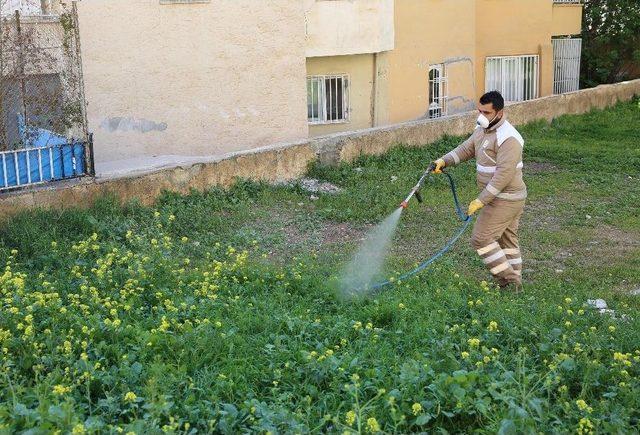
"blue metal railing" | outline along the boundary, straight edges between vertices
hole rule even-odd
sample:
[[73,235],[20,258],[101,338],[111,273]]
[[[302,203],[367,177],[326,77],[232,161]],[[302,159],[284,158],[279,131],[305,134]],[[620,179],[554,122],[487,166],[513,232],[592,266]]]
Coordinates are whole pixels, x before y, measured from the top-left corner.
[[58,144],[41,147],[26,148],[0,152],[0,192],[14,188],[25,187],[55,181],[79,177],[89,174],[86,158],[89,144],[82,142],[72,142],[65,144]]

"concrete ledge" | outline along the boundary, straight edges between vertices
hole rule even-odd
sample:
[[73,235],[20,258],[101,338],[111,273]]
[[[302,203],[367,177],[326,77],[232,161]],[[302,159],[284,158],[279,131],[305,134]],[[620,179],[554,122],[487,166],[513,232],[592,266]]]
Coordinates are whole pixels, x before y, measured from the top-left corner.
[[[229,187],[237,177],[270,182],[276,182],[298,178],[304,175],[310,162],[318,160],[326,164],[334,164],[343,161],[350,162],[362,154],[379,155],[397,145],[424,146],[437,140],[446,134],[456,136],[470,133],[475,126],[476,112],[469,112],[441,119],[415,121],[389,126],[332,135],[292,144],[282,144],[216,157],[204,158],[200,161],[172,168],[163,168],[144,173],[131,173],[118,178],[86,178],[75,181],[35,187],[31,189],[0,194],[0,218],[6,218],[25,209],[38,208],[52,208],[89,207],[98,197],[110,192],[125,201],[136,198],[146,205],[152,204],[164,189],[187,194],[191,188],[202,190],[212,186]],[[564,114],[582,114],[592,109],[609,107],[621,101],[627,101],[640,94],[640,79],[556,96],[552,96],[510,105],[507,110],[510,121],[517,125],[543,119],[549,121]]]

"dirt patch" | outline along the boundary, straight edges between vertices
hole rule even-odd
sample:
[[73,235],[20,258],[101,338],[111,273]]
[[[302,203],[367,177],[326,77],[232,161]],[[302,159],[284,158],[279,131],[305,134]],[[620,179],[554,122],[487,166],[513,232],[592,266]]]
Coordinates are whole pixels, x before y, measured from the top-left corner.
[[351,242],[359,242],[364,240],[367,231],[369,230],[370,226],[364,227],[357,227],[348,223],[340,223],[326,222],[321,230],[322,235],[321,240],[321,245],[341,244]]
[[597,244],[602,243],[615,246],[619,249],[631,250],[640,247],[640,234],[629,231],[622,231],[621,229],[605,225],[604,226],[598,227],[594,229],[594,233],[595,239],[593,244]]
[[522,171],[526,174],[534,174],[547,173],[558,172],[560,169],[555,165],[551,163],[547,162],[526,162]]
[[609,226],[603,225],[592,230],[592,235],[588,243],[576,249],[587,259],[591,259],[586,263],[593,263],[595,267],[600,264],[608,264],[625,263],[627,259],[640,254],[640,235],[636,232],[625,231]]
[[312,205],[305,205],[289,208],[283,208],[271,209],[244,226],[245,232],[248,227],[262,242],[262,245],[266,250],[271,260],[280,263],[299,255],[311,252],[320,252],[326,248],[331,251],[340,250],[341,246],[351,244],[359,244],[364,238],[371,225],[363,225],[346,222],[324,221],[313,216]]
[[555,202],[560,200],[554,197],[549,197],[536,201],[527,201],[522,219],[521,225],[522,227],[526,226],[532,228],[536,228],[548,231],[560,231],[566,218],[566,217],[559,213]]

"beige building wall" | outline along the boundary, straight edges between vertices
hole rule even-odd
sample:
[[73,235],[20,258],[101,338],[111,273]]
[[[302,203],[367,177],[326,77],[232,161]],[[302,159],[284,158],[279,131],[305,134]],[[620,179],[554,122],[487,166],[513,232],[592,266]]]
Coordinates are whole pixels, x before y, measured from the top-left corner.
[[448,93],[452,100],[450,108],[451,113],[462,111],[472,103],[474,93],[473,82],[473,66],[475,47],[475,0],[444,1],[440,0],[397,0],[395,8],[395,18],[396,46],[394,50],[380,54],[378,65],[378,86],[376,118],[376,125],[385,125],[424,117],[428,114],[429,70],[430,65],[445,63],[446,74],[449,79]]
[[379,52],[394,49],[394,0],[304,0],[305,16],[305,30],[307,43],[306,50],[307,57],[347,55]]
[[362,54],[362,55],[307,58],[307,75],[345,74],[349,75],[349,121],[344,123],[330,124],[309,125],[309,132],[311,137],[343,131],[363,129],[372,126],[372,100],[374,69],[374,54]]
[[476,33],[477,37],[476,54],[477,88],[480,96],[485,89],[485,78],[486,56],[539,55],[539,71],[540,75],[539,90],[539,97],[551,95],[553,91],[553,49],[551,43],[552,36],[580,33],[582,18],[582,5],[555,5],[552,0],[528,0],[524,3],[520,0],[477,0]]
[[156,160],[176,161],[178,156],[218,155],[307,137],[305,69],[305,37],[303,5],[299,0],[213,0],[209,3],[161,5],[159,1],[103,0],[82,0],[78,5],[89,128],[94,133],[96,168],[99,174],[130,167],[139,168],[154,165]]
[[[557,6],[550,0],[320,0],[215,0],[201,4],[159,5],[160,1],[84,0],[78,3],[89,127],[94,134],[97,172],[101,173],[149,166],[161,162],[175,162],[183,157],[212,156],[341,131],[347,131],[423,118],[428,115],[429,65],[443,64],[448,82],[448,115],[474,108],[475,100],[484,92],[486,56],[540,54],[540,96],[551,94],[553,82],[551,37],[579,32],[582,6]],[[306,75],[348,73],[349,77],[350,117],[349,123],[308,126],[306,108]]]
[[565,4],[554,4],[552,10],[552,27],[551,31],[553,36],[570,35],[580,35],[582,30],[583,6],[580,4],[575,4],[567,3]]
[[[429,68],[435,64],[443,64],[448,83],[447,90],[448,101],[447,114],[453,114],[474,108],[476,99],[485,92],[485,65],[487,57],[534,54],[539,56],[539,96],[551,95],[553,86],[553,52],[551,41],[552,35],[580,33],[582,5],[555,5],[550,0],[502,0],[395,0],[394,25],[395,40],[394,49],[372,55],[375,79],[371,81],[374,105],[372,126],[387,125],[428,116]],[[311,136],[332,132],[358,129],[361,124],[354,123],[317,127],[311,126]],[[351,74],[350,67],[363,72],[366,68],[348,60],[350,56],[332,59],[333,66],[344,66],[342,71]],[[317,4],[330,4],[336,9],[347,1],[321,1]],[[366,102],[352,100],[354,114]],[[357,86],[361,73],[354,75],[351,81],[352,88]],[[308,71],[316,64],[307,60]]]

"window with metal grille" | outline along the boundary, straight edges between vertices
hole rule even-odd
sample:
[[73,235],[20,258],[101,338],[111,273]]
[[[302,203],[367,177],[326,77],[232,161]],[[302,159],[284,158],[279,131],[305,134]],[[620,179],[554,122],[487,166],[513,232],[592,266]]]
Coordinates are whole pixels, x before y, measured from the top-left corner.
[[307,76],[307,96],[308,122],[311,124],[341,123],[349,121],[349,93],[348,89],[349,79],[347,75],[339,74],[335,75],[329,75]]
[[582,42],[581,38],[558,38],[552,40],[554,59],[554,94],[560,94],[579,90],[580,67]]
[[438,64],[434,65],[431,65],[429,71],[429,97],[428,118],[436,118],[446,116],[447,112],[447,78],[445,72],[445,68],[444,64]]
[[533,99],[538,97],[539,89],[539,59],[538,55],[524,55],[522,56],[511,56],[487,57],[486,64],[485,91],[490,91],[495,90],[500,91],[506,101],[523,101]]

